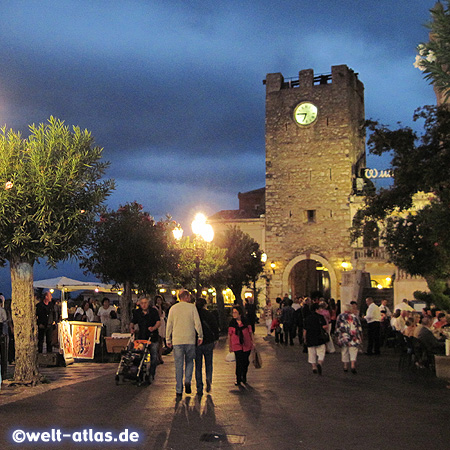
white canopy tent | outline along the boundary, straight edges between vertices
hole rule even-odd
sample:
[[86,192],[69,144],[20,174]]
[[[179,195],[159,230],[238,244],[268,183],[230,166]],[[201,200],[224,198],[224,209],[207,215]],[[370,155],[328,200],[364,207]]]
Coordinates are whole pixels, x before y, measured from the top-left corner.
[[64,300],[64,292],[67,292],[83,290],[90,290],[98,292],[113,292],[113,285],[98,282],[84,281],[80,281],[64,277],[55,278],[40,280],[34,282],[32,287],[36,288],[51,289],[60,290],[62,294],[61,296],[61,300]]

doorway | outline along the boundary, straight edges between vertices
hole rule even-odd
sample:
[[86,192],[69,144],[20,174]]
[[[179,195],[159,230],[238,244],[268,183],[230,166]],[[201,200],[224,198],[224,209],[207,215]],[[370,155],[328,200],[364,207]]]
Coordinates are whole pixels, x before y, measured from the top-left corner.
[[316,292],[320,292],[322,297],[328,300],[331,296],[331,288],[330,275],[328,269],[319,261],[312,259],[303,259],[295,264],[289,274],[289,284],[293,297],[304,296],[312,297],[310,296]]

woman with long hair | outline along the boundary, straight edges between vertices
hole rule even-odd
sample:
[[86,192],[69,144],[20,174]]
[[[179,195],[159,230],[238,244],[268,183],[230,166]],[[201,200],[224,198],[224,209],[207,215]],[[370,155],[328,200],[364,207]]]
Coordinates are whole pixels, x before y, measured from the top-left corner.
[[235,385],[240,387],[241,383],[247,384],[247,372],[248,370],[250,353],[253,347],[253,339],[252,328],[244,314],[241,306],[235,305],[232,310],[232,315],[233,317],[229,325],[228,333],[229,339],[229,351],[235,353],[236,367],[236,381]]

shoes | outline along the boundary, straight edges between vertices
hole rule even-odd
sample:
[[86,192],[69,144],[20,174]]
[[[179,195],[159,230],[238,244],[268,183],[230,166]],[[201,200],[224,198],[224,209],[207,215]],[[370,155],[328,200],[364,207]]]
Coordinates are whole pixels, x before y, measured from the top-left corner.
[[241,381],[236,381],[235,384],[235,386],[241,386]]
[[348,369],[344,368],[343,370],[344,372],[348,372]]
[[318,373],[317,369],[313,369],[313,373],[316,374]]
[[317,370],[319,375],[322,375],[322,366],[319,364],[317,364]]
[[186,383],[185,386],[185,390],[186,394],[191,394],[192,392],[191,388],[191,384]]
[[182,393],[176,393],[176,400],[178,401],[182,399]]
[[356,374],[357,372],[355,368],[352,368],[351,371],[353,374]]
[[293,346],[294,346],[294,342],[291,342],[290,345]]
[[211,390],[211,382],[208,380],[206,380],[206,392],[208,392],[208,394]]

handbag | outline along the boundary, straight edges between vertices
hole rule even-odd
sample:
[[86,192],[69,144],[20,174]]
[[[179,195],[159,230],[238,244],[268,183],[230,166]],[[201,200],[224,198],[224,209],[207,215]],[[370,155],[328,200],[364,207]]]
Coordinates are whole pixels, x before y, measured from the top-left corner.
[[234,362],[235,360],[235,356],[234,352],[230,352],[226,355],[225,360],[225,361],[230,362]]
[[260,369],[262,366],[262,359],[260,353],[254,347],[253,352],[253,361],[252,359],[253,364],[256,369]]
[[322,327],[320,328],[319,345],[327,344],[326,343],[330,341],[330,337],[327,331]]

